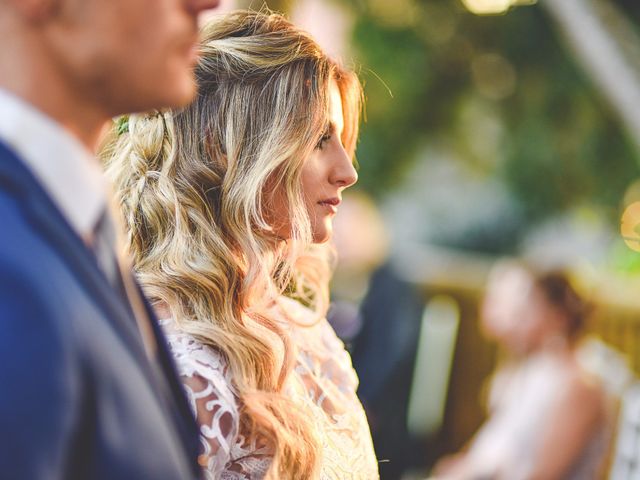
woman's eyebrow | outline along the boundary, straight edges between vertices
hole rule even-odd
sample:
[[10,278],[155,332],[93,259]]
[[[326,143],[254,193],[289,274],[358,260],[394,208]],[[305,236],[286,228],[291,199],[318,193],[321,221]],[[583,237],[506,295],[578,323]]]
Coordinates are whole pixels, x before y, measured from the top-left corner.
[[335,123],[332,121],[328,121],[327,124],[325,131],[328,133],[332,134],[335,133],[336,129]]
[[325,125],[322,131],[321,136],[330,136],[335,134],[336,132],[336,126],[334,122],[330,120],[328,120],[325,124]]

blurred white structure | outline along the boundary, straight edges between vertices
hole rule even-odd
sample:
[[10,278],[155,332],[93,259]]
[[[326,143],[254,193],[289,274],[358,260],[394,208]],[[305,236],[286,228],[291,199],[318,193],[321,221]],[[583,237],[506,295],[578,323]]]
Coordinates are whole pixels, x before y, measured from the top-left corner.
[[619,115],[636,145],[640,148],[640,73],[639,68],[640,60],[640,40],[629,21],[613,2],[597,0],[542,0],[541,3],[560,27],[586,71]]
[[409,399],[407,426],[409,432],[416,437],[432,435],[436,433],[443,423],[456,342],[460,320],[460,313],[459,308],[454,299],[444,296],[436,296],[427,303],[423,314]]

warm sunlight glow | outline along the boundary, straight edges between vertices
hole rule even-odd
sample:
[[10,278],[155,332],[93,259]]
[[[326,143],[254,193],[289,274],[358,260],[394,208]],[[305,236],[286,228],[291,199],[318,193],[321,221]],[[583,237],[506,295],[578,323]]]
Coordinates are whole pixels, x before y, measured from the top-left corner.
[[469,11],[478,15],[493,15],[505,13],[510,7],[518,5],[530,5],[536,3],[536,0],[462,0],[462,2]]
[[621,235],[628,247],[635,251],[640,251],[640,202],[634,202],[626,208],[621,220]]

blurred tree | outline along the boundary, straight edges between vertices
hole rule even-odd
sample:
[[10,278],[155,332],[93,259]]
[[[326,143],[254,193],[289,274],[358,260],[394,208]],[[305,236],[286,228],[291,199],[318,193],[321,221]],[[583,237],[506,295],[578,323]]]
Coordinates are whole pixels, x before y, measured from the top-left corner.
[[425,142],[443,142],[457,152],[457,156],[484,174],[503,180],[521,205],[528,222],[534,222],[576,204],[595,204],[610,212],[610,220],[617,221],[620,200],[629,181],[638,175],[638,155],[609,106],[579,68],[552,27],[550,20],[538,6],[517,8],[502,16],[478,17],[466,11],[458,1],[436,0],[385,2],[381,0],[346,0],[356,17],[353,41],[368,99],[367,116],[359,149],[359,157],[362,164],[361,185],[378,195],[397,186],[416,159],[418,150]]

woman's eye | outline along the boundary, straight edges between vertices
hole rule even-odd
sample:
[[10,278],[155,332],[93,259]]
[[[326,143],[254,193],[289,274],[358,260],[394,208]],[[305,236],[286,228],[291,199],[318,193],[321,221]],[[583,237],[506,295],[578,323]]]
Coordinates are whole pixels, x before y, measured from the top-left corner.
[[327,133],[323,135],[317,144],[315,148],[321,150],[323,149],[327,141],[328,142],[331,138],[331,134],[329,133]]

